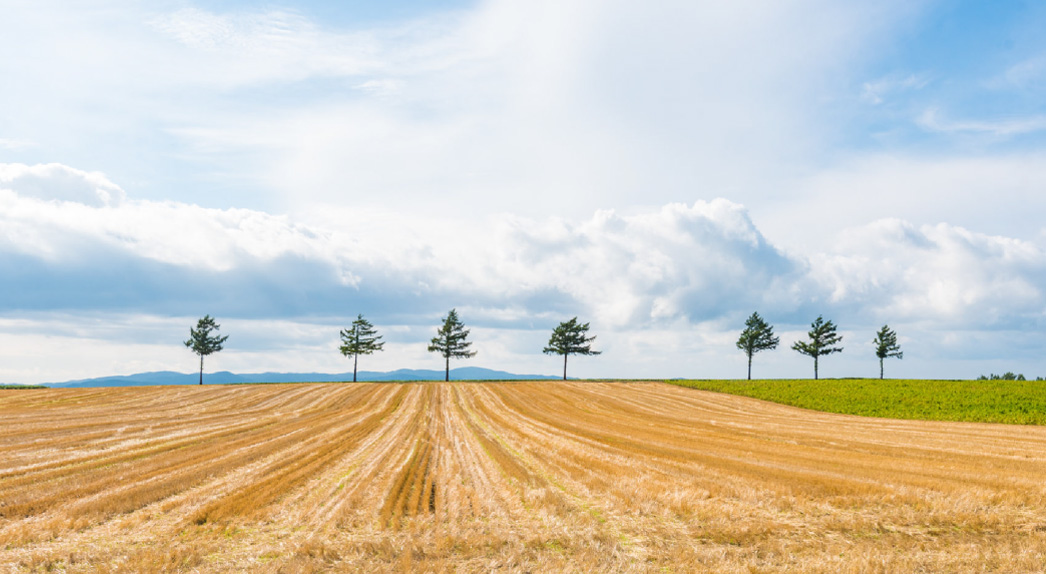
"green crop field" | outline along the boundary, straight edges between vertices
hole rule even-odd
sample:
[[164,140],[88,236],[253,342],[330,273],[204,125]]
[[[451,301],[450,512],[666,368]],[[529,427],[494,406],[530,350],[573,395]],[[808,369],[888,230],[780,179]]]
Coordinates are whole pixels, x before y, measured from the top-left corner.
[[985,380],[977,381],[931,380],[829,379],[806,380],[671,380],[666,382],[685,387],[740,395],[810,409],[835,413],[903,419],[1046,425],[1046,381],[1026,381]]

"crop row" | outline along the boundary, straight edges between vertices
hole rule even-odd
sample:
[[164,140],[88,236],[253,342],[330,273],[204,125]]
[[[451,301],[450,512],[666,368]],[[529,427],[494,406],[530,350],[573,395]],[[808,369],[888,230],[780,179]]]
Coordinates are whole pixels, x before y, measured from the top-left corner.
[[866,571],[1032,571],[1046,554],[1046,447],[1046,428],[882,420],[803,411],[786,406],[657,383],[515,383],[336,384],[70,389],[0,392],[0,571],[398,571],[714,571],[791,570],[811,572]]

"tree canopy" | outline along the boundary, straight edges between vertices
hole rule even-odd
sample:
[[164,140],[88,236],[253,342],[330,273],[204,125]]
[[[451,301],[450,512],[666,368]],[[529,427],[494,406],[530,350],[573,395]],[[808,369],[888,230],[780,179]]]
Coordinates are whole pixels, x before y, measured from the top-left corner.
[[353,357],[353,382],[357,381],[358,355],[370,355],[377,351],[382,351],[384,343],[381,335],[377,335],[377,331],[369,321],[364,318],[362,314],[358,314],[357,319],[353,321],[352,326],[348,329],[341,330],[340,335],[343,343],[339,348],[343,355]]
[[737,348],[745,352],[748,360],[748,379],[751,379],[752,356],[756,353],[765,350],[775,349],[779,343],[779,338],[774,335],[772,326],[767,323],[755,312],[751,315],[745,322],[745,328],[742,332],[736,344]]
[[476,355],[476,351],[470,351],[471,342],[467,341],[470,330],[465,329],[457,314],[456,309],[452,309],[443,320],[443,325],[438,328],[436,336],[432,339],[427,351],[438,353],[445,358],[445,380],[449,381],[449,359],[454,358],[470,358]]
[[583,355],[599,355],[602,351],[593,351],[590,343],[595,340],[596,336],[586,337],[590,323],[579,324],[576,316],[568,321],[561,322],[553,331],[548,344],[542,351],[546,354],[555,354],[562,355],[564,360],[563,380],[567,380],[567,359],[570,354]]
[[903,359],[903,353],[900,349],[897,339],[897,334],[885,324],[877,333],[873,343],[876,348],[876,355],[879,359],[880,365],[880,378],[884,379],[884,359],[891,357],[895,357],[899,359]]
[[211,335],[212,332],[217,333],[220,327],[211,316],[206,315],[198,321],[196,328],[190,327],[190,339],[184,342],[185,346],[200,357],[200,375],[199,384],[203,385],[203,371],[204,357],[222,350],[224,342],[229,338],[226,336]]
[[796,341],[791,348],[803,354],[814,358],[814,365],[815,379],[818,379],[818,360],[820,356],[841,352],[844,348],[832,346],[841,342],[842,337],[836,334],[836,327],[831,320],[825,322],[820,314],[811,325],[811,329],[808,333],[810,341]]

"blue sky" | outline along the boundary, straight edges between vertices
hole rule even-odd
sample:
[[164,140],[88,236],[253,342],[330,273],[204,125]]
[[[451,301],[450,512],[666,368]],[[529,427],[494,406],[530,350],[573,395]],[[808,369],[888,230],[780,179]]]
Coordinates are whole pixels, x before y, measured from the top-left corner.
[[0,382],[38,382],[155,370],[192,371],[194,358],[179,343],[204,313],[216,316],[231,339],[207,370],[344,372],[350,364],[337,353],[337,331],[362,312],[387,335],[386,353],[366,358],[365,369],[438,368],[424,345],[451,306],[474,330],[477,365],[519,372],[556,373],[556,361],[539,353],[554,325],[575,315],[591,324],[604,355],[574,361],[571,374],[599,377],[743,377],[746,359],[733,345],[746,316],[757,310],[777,327],[783,346],[755,359],[755,376],[808,377],[811,362],[788,348],[820,313],[840,325],[846,350],[821,364],[823,376],[875,375],[878,367],[869,342],[884,322],[898,330],[906,358],[887,366],[888,376],[961,378],[1008,370],[1046,376],[1046,96],[1046,6],[1032,2],[683,2],[499,0],[462,2],[30,2],[0,0]]

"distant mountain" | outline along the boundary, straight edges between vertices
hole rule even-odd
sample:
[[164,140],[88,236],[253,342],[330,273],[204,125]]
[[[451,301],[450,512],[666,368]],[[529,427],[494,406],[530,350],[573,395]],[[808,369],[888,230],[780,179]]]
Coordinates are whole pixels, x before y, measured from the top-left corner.
[[[187,374],[169,371],[160,371],[121,376],[113,376],[43,384],[52,387],[66,388],[177,385],[193,385],[199,382],[199,373]],[[352,380],[352,373],[278,373],[236,374],[226,371],[204,374],[204,384],[268,383],[291,382],[339,382]],[[444,380],[444,370],[433,370],[402,369],[389,372],[360,371],[357,376],[358,381],[405,381]],[[556,379],[560,377],[543,375],[523,375],[477,367],[463,367],[450,370],[451,380],[521,380]]]

